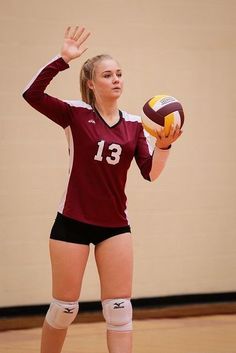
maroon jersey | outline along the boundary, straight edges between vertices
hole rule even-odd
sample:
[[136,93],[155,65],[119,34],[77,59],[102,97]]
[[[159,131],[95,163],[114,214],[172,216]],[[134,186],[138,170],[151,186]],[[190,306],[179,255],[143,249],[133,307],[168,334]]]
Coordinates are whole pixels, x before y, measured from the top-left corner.
[[110,127],[95,109],[81,101],[63,101],[49,95],[44,92],[49,83],[58,72],[66,69],[70,66],[61,57],[57,57],[39,72],[22,95],[29,104],[65,129],[68,136],[70,156],[70,165],[68,183],[60,204],[58,211],[66,216],[83,222],[100,226],[117,227],[128,225],[126,209],[126,203],[125,186],[129,167],[134,157],[143,177],[148,180],[152,162],[152,149],[147,140],[148,136],[143,129],[140,117],[120,111],[120,120],[114,125]]

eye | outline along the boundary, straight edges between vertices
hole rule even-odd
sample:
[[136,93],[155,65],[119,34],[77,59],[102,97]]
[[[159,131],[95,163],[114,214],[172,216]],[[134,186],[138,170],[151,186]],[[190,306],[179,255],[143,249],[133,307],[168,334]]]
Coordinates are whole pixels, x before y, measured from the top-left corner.
[[106,74],[105,73],[104,78],[108,78],[112,75],[110,74]]
[[120,71],[118,74],[117,72],[117,77],[122,77],[122,73]]

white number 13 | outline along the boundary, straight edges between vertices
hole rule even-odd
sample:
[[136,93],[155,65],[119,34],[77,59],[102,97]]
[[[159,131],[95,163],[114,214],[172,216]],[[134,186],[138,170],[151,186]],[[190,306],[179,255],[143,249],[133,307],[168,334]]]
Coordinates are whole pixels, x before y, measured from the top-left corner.
[[[111,155],[106,157],[107,164],[108,163],[114,165],[118,163],[119,163],[122,150],[121,146],[117,144],[113,143],[107,148],[111,151]],[[105,142],[106,141],[102,140],[98,142],[98,149],[96,154],[94,157],[94,159],[98,161],[102,161],[103,159],[103,151],[105,143]]]

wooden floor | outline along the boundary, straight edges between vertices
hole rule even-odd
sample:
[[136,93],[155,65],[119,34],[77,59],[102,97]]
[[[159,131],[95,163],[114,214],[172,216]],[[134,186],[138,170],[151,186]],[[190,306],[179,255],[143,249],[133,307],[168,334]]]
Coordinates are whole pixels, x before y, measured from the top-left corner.
[[[236,315],[218,315],[214,316],[192,317],[187,318],[138,320],[134,320],[134,353],[236,353]],[[105,327],[103,322],[97,322],[95,323],[76,323],[71,326],[64,347],[63,353],[107,353],[105,338]],[[39,353],[40,328],[15,330],[0,332],[0,353]]]

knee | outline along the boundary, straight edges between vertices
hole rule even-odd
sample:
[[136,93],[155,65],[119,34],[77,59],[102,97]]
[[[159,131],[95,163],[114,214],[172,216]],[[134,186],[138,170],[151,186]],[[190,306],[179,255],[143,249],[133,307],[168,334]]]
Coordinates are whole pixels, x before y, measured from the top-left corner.
[[46,315],[46,320],[48,324],[54,328],[59,329],[64,329],[68,328],[71,323],[73,322],[76,317],[79,310],[79,306],[78,302],[66,302],[54,299],[50,305],[50,306]]
[[132,330],[132,305],[130,299],[122,299],[118,298],[120,299],[109,299],[105,300],[102,302],[103,310],[103,315],[106,321],[108,330],[117,331],[128,331]]

